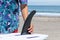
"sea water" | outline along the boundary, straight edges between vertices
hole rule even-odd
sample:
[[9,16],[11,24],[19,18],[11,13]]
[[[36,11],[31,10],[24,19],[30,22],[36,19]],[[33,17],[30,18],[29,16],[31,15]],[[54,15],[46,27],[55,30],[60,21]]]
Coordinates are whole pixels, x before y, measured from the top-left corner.
[[34,10],[36,10],[38,12],[42,12],[53,13],[60,13],[60,6],[53,6],[49,5],[51,6],[45,5],[46,6],[42,5],[28,5],[29,11]]
[[36,10],[37,11],[36,15],[42,15],[45,16],[43,15],[48,16],[52,16],[50,15],[55,16],[60,16],[60,6],[58,5],[59,6],[55,5],[28,5],[28,11],[31,12],[32,10]]

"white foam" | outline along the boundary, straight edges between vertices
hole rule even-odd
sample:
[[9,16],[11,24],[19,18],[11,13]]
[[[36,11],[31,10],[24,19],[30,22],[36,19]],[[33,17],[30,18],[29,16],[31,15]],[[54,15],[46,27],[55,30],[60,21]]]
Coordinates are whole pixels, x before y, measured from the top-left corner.
[[[34,15],[37,16],[60,16],[60,13],[42,13],[38,12]],[[21,11],[19,15],[21,16]],[[29,11],[29,13],[30,13],[30,12]]]
[[38,12],[34,15],[41,16],[60,16],[60,13],[40,13]]

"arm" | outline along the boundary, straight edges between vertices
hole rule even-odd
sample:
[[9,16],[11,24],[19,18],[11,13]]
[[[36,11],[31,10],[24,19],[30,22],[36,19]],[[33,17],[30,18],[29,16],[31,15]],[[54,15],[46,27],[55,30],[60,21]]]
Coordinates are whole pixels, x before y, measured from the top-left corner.
[[21,8],[22,15],[24,22],[26,18],[27,18],[28,14],[28,8],[27,4],[24,4],[20,6]]
[[[27,17],[28,15],[28,10],[27,1],[29,0],[20,0],[20,2],[21,6],[20,4],[22,15],[24,22]],[[28,28],[29,32],[31,33],[33,31],[33,27],[31,23],[30,28]]]
[[[21,4],[21,10],[23,19],[25,22],[26,17],[27,19],[28,13],[28,8],[27,4],[23,4],[22,6]],[[30,33],[33,31],[33,25],[31,24],[29,29],[28,29]]]

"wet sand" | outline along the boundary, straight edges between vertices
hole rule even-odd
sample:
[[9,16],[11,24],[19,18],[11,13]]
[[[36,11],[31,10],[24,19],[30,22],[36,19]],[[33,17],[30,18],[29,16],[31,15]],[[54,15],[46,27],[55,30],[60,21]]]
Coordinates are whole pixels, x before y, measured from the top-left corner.
[[[47,40],[60,40],[60,17],[54,17],[42,16],[34,16],[32,22],[34,25],[34,32],[32,33],[34,33],[47,34],[49,36]],[[20,33],[24,22],[23,21],[22,17],[21,16],[19,17],[20,19],[19,31]]]

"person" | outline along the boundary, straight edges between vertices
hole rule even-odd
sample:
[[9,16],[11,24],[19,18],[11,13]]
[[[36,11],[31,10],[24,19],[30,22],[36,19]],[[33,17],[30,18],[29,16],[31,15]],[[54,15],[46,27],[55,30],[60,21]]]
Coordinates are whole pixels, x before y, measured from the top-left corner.
[[[19,20],[19,6],[21,9],[21,11],[24,22],[25,20],[26,19],[28,15],[28,11],[27,0],[18,0],[20,1],[16,0],[0,0],[0,33],[4,34],[11,33],[17,33],[18,32]],[[27,29],[30,31],[27,31],[31,33],[33,30],[33,25],[31,23],[30,28]],[[20,2],[20,6],[19,4]]]

